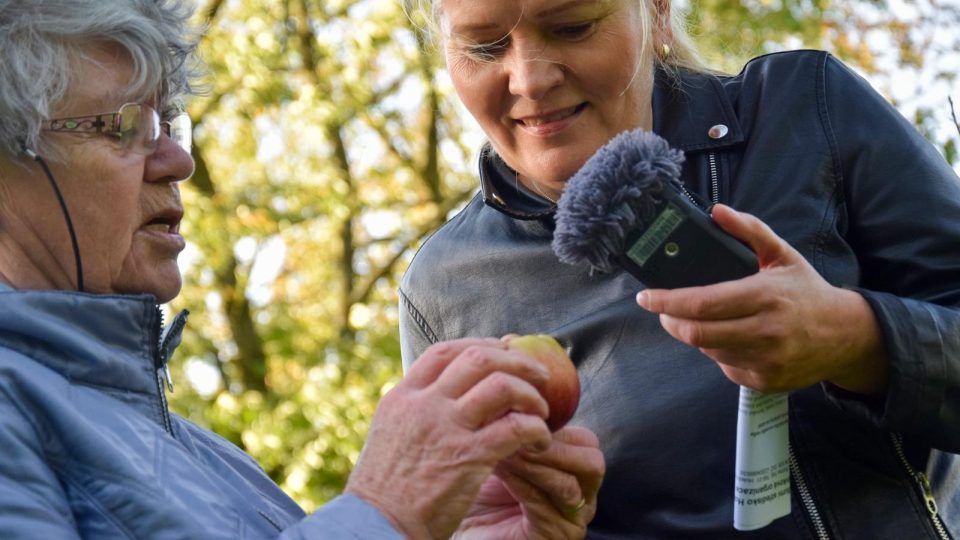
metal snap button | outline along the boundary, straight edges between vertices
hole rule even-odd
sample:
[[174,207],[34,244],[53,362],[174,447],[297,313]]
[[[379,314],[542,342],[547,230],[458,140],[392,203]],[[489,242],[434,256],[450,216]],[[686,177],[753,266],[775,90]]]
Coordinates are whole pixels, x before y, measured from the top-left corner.
[[718,124],[711,127],[708,132],[708,136],[713,139],[721,139],[727,135],[729,131],[728,127],[723,124]]

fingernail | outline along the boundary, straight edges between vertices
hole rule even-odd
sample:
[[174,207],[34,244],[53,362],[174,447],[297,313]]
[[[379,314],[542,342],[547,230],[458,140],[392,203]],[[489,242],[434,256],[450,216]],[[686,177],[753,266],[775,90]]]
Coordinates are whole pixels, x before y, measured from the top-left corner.
[[639,292],[636,297],[637,304],[646,309],[648,308],[647,301],[648,303],[648,296],[646,290]]
[[528,452],[532,454],[536,454],[541,453],[547,450],[549,446],[549,443],[545,441],[537,441],[537,442],[529,444],[523,446],[524,451]]

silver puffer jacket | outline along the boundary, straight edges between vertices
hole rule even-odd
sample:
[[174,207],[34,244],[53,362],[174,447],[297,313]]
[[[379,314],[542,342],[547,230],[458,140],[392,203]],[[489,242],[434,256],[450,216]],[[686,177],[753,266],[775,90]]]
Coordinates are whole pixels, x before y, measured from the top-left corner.
[[164,393],[162,372],[185,323],[185,315],[178,316],[162,334],[161,313],[149,296],[111,296],[58,292],[18,292],[0,283],[0,540],[114,539],[392,539],[400,537],[379,512],[356,497],[342,496],[309,517],[245,454],[229,442],[169,412]]
[[516,183],[513,171],[488,151],[481,157],[481,193],[422,246],[400,286],[403,360],[411,363],[431,342],[466,336],[499,336],[509,333],[550,333],[569,347],[581,378],[583,396],[574,422],[597,432],[608,466],[588,538],[733,539],[765,538],[894,540],[948,537],[960,533],[960,363],[960,180],[934,148],[862,79],[825,52],[803,51],[769,55],[753,60],[735,77],[681,72],[679,81],[659,73],[653,95],[654,131],[686,154],[682,180],[689,193],[757,215],[793,246],[832,284],[857,289],[870,302],[880,324],[890,364],[890,382],[885,398],[869,401],[824,384],[790,393],[793,513],[756,532],[741,533],[732,529],[735,439],[738,390],[707,357],[667,335],[656,316],[638,308],[633,297],[642,285],[625,272],[591,275],[588,269],[560,264],[551,249],[554,207]]

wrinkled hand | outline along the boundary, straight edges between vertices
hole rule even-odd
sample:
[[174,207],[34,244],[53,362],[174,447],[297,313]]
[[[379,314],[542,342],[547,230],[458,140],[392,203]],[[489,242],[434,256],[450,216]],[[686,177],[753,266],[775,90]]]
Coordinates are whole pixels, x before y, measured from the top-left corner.
[[406,537],[416,539],[445,538],[452,534],[471,506],[484,480],[489,477],[497,463],[524,447],[545,450],[551,443],[551,435],[544,421],[549,408],[534,386],[546,381],[548,373],[539,363],[519,351],[508,351],[505,344],[496,339],[466,339],[433,345],[413,365],[402,381],[382,398],[375,414],[365,446],[344,490],[374,504]]
[[554,433],[553,444],[544,452],[521,451],[500,463],[481,488],[479,496],[455,535],[458,540],[483,539],[512,540],[550,540],[579,539],[585,537],[587,524],[593,519],[596,511],[596,498],[606,468],[596,435],[584,427],[568,427]]
[[757,218],[717,204],[713,211],[713,219],[723,229],[752,248],[759,260],[760,273],[742,279],[708,286],[665,290],[649,289],[638,294],[637,301],[645,309],[659,314],[663,329],[679,340],[697,348],[718,363],[729,380],[762,392],[786,391],[805,387],[826,380],[853,392],[876,394],[885,390],[887,368],[879,328],[869,304],[856,292],[832,286],[794,249]]

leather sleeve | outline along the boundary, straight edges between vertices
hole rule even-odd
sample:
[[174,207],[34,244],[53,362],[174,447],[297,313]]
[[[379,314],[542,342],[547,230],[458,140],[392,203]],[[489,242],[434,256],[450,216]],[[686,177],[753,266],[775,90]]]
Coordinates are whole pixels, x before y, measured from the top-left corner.
[[847,239],[854,248],[861,266],[860,293],[869,301],[880,325],[890,366],[890,383],[883,407],[871,408],[831,393],[841,406],[871,416],[876,424],[911,438],[914,442],[949,451],[960,452],[960,348],[960,179],[938,152],[919,132],[860,77],[829,55],[823,58],[823,121],[834,148],[835,164],[843,185],[844,206],[847,217]]

